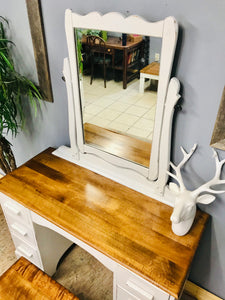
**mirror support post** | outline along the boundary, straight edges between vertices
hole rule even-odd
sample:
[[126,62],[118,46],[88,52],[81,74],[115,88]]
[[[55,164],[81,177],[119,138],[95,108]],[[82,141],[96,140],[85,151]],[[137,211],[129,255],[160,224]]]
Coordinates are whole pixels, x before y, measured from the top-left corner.
[[72,89],[71,72],[68,58],[66,58],[64,59],[63,68],[63,74],[65,78],[67,92],[68,102],[68,110],[69,128],[70,146],[75,154],[79,157],[79,152],[77,144],[76,122],[74,105]]
[[[162,133],[160,142],[159,157],[159,176],[156,182],[156,187],[158,191],[159,192],[163,194],[164,193],[164,189],[167,183],[168,177],[169,164],[170,160],[171,138],[172,123],[174,111],[174,107],[179,99],[181,97],[179,93],[180,87],[180,83],[178,79],[174,77],[170,81],[167,95],[165,105],[165,110],[163,118],[162,127]],[[165,149],[169,149],[166,152]]]
[[82,117],[82,113],[80,99],[80,95],[78,85],[79,87],[79,83],[78,64],[76,55],[76,49],[75,45],[76,45],[74,33],[74,28],[73,24],[72,11],[69,9],[67,9],[65,15],[65,23],[66,35],[68,47],[69,57],[70,69],[75,71],[71,72],[72,88],[73,97],[74,105],[74,110],[75,114],[76,128],[77,144],[80,152],[83,153],[84,151],[84,146],[83,148],[84,142],[83,132]]
[[153,181],[157,179],[159,175],[160,146],[161,146],[160,140],[161,140],[164,112],[165,103],[167,95],[167,91],[172,67],[172,64],[175,52],[177,39],[178,35],[178,25],[176,20],[172,17],[165,18],[164,24],[162,42],[160,69],[158,90],[157,101],[156,113],[155,117],[153,141],[150,162],[149,174],[148,178]]

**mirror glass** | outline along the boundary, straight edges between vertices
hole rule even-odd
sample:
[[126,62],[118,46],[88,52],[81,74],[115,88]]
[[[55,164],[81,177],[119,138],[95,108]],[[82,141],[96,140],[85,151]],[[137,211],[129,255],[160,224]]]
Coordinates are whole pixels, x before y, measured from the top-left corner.
[[161,38],[152,37],[105,31],[86,29],[75,29],[76,46],[80,87],[80,93],[83,123],[84,142],[88,145],[144,166],[149,167],[152,140],[157,96],[157,89],[159,77],[160,60],[161,52]]

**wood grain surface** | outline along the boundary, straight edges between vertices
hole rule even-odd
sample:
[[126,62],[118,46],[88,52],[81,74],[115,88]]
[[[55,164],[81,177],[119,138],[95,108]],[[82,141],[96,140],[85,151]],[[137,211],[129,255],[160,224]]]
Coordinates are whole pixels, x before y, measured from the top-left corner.
[[[222,300],[224,299],[220,298],[205,290],[200,287],[189,281],[187,281],[185,285],[185,293],[188,294],[193,297],[193,300]],[[183,294],[181,300],[186,300],[184,299],[183,298]]]
[[42,271],[27,260],[25,258],[21,257],[17,262],[0,277],[0,300],[14,300],[18,299],[35,300],[79,300],[79,299],[58,283]]
[[130,136],[100,127],[89,123],[84,123],[84,135],[86,144],[93,145],[98,148],[104,151],[120,157],[134,162],[144,166],[149,167],[151,147],[151,143],[146,141],[140,140]]
[[152,62],[152,63],[148,65],[141,70],[140,69],[140,73],[151,74],[151,75],[155,75],[159,76],[159,74],[160,64],[157,62]]
[[172,212],[172,208],[91,171],[66,161],[51,154],[53,149],[49,148],[0,180],[0,191],[86,243],[170,294],[177,299],[181,292],[193,258],[209,215],[198,211],[191,232],[183,237],[176,236],[171,230],[170,216]]

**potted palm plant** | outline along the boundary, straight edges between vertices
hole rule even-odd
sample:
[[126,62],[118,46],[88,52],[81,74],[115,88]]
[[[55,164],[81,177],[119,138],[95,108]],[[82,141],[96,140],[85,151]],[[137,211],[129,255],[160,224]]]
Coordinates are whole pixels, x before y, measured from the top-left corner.
[[25,117],[23,102],[28,100],[37,108],[37,99],[41,100],[42,96],[37,86],[30,80],[16,71],[12,57],[12,48],[15,44],[7,38],[5,28],[8,24],[7,20],[0,16],[0,167],[4,173],[8,173],[16,168],[16,162],[12,151],[10,142],[6,138],[7,134],[11,133],[15,137],[21,128],[23,128]]

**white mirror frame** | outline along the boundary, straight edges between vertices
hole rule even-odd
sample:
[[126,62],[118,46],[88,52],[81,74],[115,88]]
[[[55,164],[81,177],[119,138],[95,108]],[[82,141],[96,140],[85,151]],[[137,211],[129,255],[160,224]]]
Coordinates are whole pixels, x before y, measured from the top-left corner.
[[[178,25],[176,21],[173,17],[169,17],[164,20],[154,23],[148,22],[137,16],[131,16],[126,18],[122,15],[118,13],[109,13],[102,15],[96,12],[93,12],[83,16],[72,12],[67,8],[65,16],[65,25],[69,56],[69,58],[64,60],[64,74],[66,81],[68,97],[69,115],[69,130],[71,147],[67,148],[63,146],[56,150],[55,154],[58,155],[103,175],[152,197],[158,198],[163,195],[165,185],[168,177],[167,173],[170,157],[170,144],[171,128],[174,106],[179,98],[179,82],[175,78],[171,80],[169,89],[168,89],[178,33]],[[75,36],[74,32],[75,28],[94,29],[124,33],[136,34],[162,38],[162,43],[160,67],[160,79],[158,85],[156,113],[154,127],[152,148],[149,168],[137,164],[115,156],[88,145],[84,143],[84,139],[82,117],[79,82],[76,53]]]

